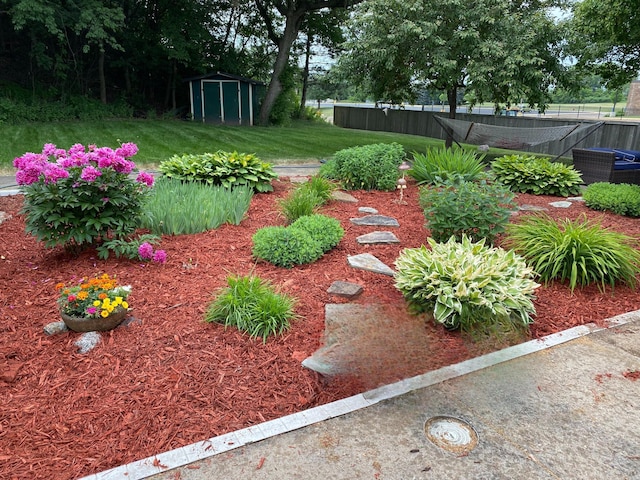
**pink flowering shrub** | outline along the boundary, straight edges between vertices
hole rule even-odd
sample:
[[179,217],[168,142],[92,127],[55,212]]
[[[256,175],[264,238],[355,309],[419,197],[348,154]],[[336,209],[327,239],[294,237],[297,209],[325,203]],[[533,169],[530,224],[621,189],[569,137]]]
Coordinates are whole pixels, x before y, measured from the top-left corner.
[[144,201],[153,184],[153,177],[147,173],[138,173],[135,178],[136,166],[130,159],[139,151],[135,143],[125,143],[114,150],[108,147],[87,146],[76,144],[67,150],[61,149],[52,144],[45,144],[41,153],[27,153],[15,159],[16,180],[25,196],[23,211],[26,216],[26,230],[49,247],[61,245],[74,250],[100,243],[110,238],[124,238],[136,230]]

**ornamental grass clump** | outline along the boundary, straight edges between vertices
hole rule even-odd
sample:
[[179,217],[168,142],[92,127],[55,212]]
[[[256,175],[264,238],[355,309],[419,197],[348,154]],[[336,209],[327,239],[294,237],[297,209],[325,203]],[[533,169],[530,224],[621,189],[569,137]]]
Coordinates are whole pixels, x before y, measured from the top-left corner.
[[462,149],[444,148],[431,148],[424,154],[413,152],[413,160],[411,168],[407,172],[408,175],[415,179],[418,185],[429,184],[441,184],[453,175],[466,181],[475,181],[487,177],[484,173],[485,168],[483,162],[484,155],[478,158],[474,152],[468,151]]
[[396,267],[395,284],[414,311],[431,313],[435,321],[451,329],[459,328],[466,332],[489,332],[493,330],[516,329],[530,325],[535,311],[533,302],[535,289],[540,286],[532,280],[533,272],[521,257],[511,251],[485,246],[485,240],[474,243],[466,236],[459,242],[452,238],[447,243],[439,243],[429,237],[428,242],[430,247],[409,248],[402,251],[395,263]]
[[577,285],[584,286],[596,282],[602,291],[608,285],[613,288],[616,282],[622,282],[632,287],[636,285],[636,277],[640,272],[640,246],[637,239],[601,226],[599,222],[587,220],[586,216],[574,221],[567,219],[557,222],[551,217],[541,214],[524,216],[519,222],[508,226],[506,244],[521,254],[543,282],[548,283],[554,280],[567,281],[572,292]]
[[27,153],[15,159],[16,179],[24,195],[23,212],[26,216],[26,230],[49,247],[63,246],[68,249],[78,251],[110,238],[122,238],[134,232],[138,225],[144,202],[150,191],[154,181],[153,176],[143,172],[132,178],[131,174],[137,171],[135,163],[129,159],[137,153],[137,146],[132,143],[125,143],[116,149],[75,144],[67,151],[46,143],[41,154]]
[[56,285],[59,295],[57,302],[61,312],[71,317],[84,318],[106,318],[118,309],[129,309],[127,300],[131,290],[131,286],[119,286],[116,280],[105,273],[98,277],[88,279],[84,278],[74,285],[70,286],[60,283]]
[[276,291],[270,283],[255,276],[229,276],[227,280],[227,287],[220,291],[213,302],[209,306],[205,315],[205,321],[221,323],[226,326],[232,326],[249,334],[251,338],[262,337],[264,343],[269,335],[279,335],[290,328],[290,321],[296,318],[294,311],[295,299]]
[[528,155],[506,155],[497,159],[491,163],[491,172],[495,179],[507,186],[514,192],[527,193],[538,195],[550,195],[566,197],[579,194],[582,181],[581,174],[572,167],[559,162],[552,162],[547,159]]

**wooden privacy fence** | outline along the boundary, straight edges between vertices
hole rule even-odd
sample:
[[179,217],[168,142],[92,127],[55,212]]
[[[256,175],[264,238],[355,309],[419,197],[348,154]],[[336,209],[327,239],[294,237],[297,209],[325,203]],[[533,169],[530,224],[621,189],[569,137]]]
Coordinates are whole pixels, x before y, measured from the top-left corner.
[[[447,116],[449,113],[440,113],[409,110],[401,110],[369,108],[334,106],[334,124],[341,127],[365,130],[394,132],[442,139],[446,139],[446,133],[433,116]],[[607,122],[584,139],[584,133],[571,135],[562,140],[554,141],[521,149],[530,152],[571,157],[571,148],[603,147],[630,150],[640,150],[640,122]],[[542,128],[567,125],[603,123],[595,120],[577,119],[557,119],[465,114],[456,114],[457,119],[492,125],[525,128]]]

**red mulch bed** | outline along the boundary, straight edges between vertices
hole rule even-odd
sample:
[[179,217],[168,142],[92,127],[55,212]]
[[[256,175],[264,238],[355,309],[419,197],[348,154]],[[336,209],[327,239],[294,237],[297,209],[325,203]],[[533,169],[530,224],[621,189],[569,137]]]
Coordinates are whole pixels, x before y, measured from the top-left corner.
[[[322,212],[339,219],[347,234],[338,247],[315,263],[286,270],[252,260],[251,237],[259,227],[284,223],[277,211],[276,200],[286,195],[292,185],[285,179],[274,182],[275,193],[255,195],[246,219],[238,226],[226,226],[201,234],[162,238],[161,247],[169,254],[166,265],[144,264],[122,259],[99,260],[91,250],[74,259],[61,249],[47,250],[25,233],[21,196],[0,197],[0,210],[13,216],[0,225],[0,373],[0,479],[69,479],[91,474],[188,444],[345,397],[374,386],[362,378],[325,378],[302,367],[300,362],[322,345],[325,304],[345,302],[326,293],[335,280],[358,282],[365,290],[355,303],[382,303],[401,310],[405,305],[391,277],[349,268],[345,257],[369,251],[391,267],[402,248],[421,246],[427,235],[414,184],[406,192],[407,205],[398,205],[396,192],[352,192],[359,204],[331,202]],[[57,320],[55,284],[80,276],[92,276],[105,271],[133,288],[129,303],[138,322],[105,333],[98,347],[81,355],[74,344],[81,334],[70,332],[46,337],[42,326]],[[263,343],[216,324],[203,323],[203,315],[216,290],[224,286],[228,274],[252,274],[268,279],[298,300],[296,311],[301,317],[286,334]],[[565,285],[553,285],[537,289],[537,319],[531,328],[530,338],[535,338],[640,308],[640,296],[625,286],[616,287],[614,294],[600,292],[596,286],[576,290],[572,296]],[[461,336],[426,322],[424,327],[438,346],[417,362],[408,362],[395,373],[398,379],[432,370],[487,352]],[[401,245],[359,246],[355,238],[374,229],[352,225],[348,219],[359,215],[358,206],[369,206],[398,219],[401,227],[393,229]],[[550,209],[548,213],[556,218],[586,216],[601,219],[604,226],[639,237],[640,220],[592,211],[577,203],[568,209]],[[520,204],[545,205],[559,198],[518,195]]]

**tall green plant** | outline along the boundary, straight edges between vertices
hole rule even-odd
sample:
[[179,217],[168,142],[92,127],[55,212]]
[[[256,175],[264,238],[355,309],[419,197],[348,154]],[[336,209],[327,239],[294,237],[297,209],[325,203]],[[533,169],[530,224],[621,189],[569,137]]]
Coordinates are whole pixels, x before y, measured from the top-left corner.
[[585,216],[575,221],[567,219],[557,222],[548,216],[531,214],[524,217],[517,223],[508,225],[506,244],[512,247],[523,256],[542,280],[547,283],[553,280],[567,281],[572,292],[576,286],[597,283],[602,290],[607,284],[612,287],[619,281],[635,287],[637,276],[640,272],[640,258],[639,243],[637,239],[601,226],[600,222],[589,221]]
[[478,158],[474,152],[464,150],[457,148],[431,148],[424,154],[413,152],[413,161],[412,166],[407,173],[417,181],[418,185],[427,184],[440,184],[444,181],[448,180],[452,175],[459,177],[466,181],[474,181],[484,177],[484,167],[483,160],[484,156]]
[[426,225],[434,239],[439,242],[445,242],[452,236],[461,241],[463,234],[476,241],[484,238],[492,244],[497,235],[503,232],[510,218],[511,211],[515,209],[514,196],[508,189],[500,184],[490,184],[485,181],[475,182],[466,182],[454,174],[440,186],[423,186],[420,191],[420,204],[423,209],[426,220]]
[[227,188],[220,186],[212,186],[197,182],[186,182],[164,178],[160,178],[156,183],[153,194],[149,198],[145,205],[145,213],[141,218],[141,226],[150,230],[156,234],[168,234],[175,235],[197,233],[217,228],[224,223],[239,225],[248,210],[253,194],[252,188],[246,185]]

